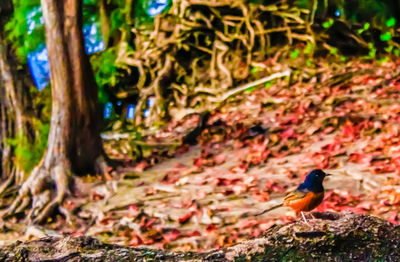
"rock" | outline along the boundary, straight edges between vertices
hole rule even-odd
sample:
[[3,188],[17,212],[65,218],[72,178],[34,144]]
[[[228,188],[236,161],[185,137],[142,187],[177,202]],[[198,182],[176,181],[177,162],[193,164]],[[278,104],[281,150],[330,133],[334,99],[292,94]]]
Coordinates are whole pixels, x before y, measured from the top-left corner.
[[24,243],[20,242],[0,248],[0,261],[135,261],[301,261],[400,261],[400,227],[395,226],[382,219],[373,216],[348,213],[314,212],[315,220],[309,220],[309,226],[300,219],[292,223],[272,227],[261,237],[249,240],[233,246],[201,253],[189,252],[170,252],[145,248],[137,248],[106,244],[90,237],[48,237]]

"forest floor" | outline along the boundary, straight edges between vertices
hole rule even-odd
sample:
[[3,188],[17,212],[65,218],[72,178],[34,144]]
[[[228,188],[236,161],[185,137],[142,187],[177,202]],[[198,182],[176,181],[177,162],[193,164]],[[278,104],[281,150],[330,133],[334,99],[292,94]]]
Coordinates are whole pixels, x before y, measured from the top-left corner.
[[[69,225],[61,217],[44,229],[37,227],[26,227],[0,235],[0,242],[7,243],[18,238],[22,240],[41,235],[37,232],[68,233],[75,235],[90,235],[106,242],[133,246],[142,245],[175,250],[203,250],[229,245],[257,236],[275,224],[286,223],[293,220],[295,215],[290,209],[280,208],[257,217],[240,217],[247,212],[258,212],[279,203],[287,191],[295,188],[312,168],[321,168],[333,175],[324,181],[327,193],[323,202],[316,211],[348,211],[376,215],[398,225],[399,220],[400,198],[400,78],[399,63],[390,62],[378,64],[351,62],[346,65],[322,67],[289,87],[287,81],[276,81],[261,88],[254,89],[237,96],[212,113],[207,126],[198,139],[198,145],[173,147],[168,146],[196,125],[198,116],[194,115],[172,122],[165,128],[145,138],[145,142],[153,145],[151,154],[140,163],[119,168],[114,174],[115,180],[103,183],[85,178],[80,179],[77,184],[77,195],[65,201],[64,208],[76,213]],[[106,151],[113,158],[129,158],[124,148],[132,146],[133,142],[126,138],[116,141],[105,141]]]

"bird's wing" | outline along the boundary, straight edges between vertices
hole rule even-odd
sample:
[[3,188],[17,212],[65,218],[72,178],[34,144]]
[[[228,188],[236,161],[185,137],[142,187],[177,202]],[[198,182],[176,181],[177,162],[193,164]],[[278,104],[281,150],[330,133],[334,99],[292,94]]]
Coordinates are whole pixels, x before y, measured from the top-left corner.
[[284,201],[285,202],[295,200],[301,199],[305,197],[309,191],[307,190],[295,190],[291,192],[290,192],[285,196]]
[[315,193],[311,191],[303,189],[298,189],[294,191],[289,193],[285,198],[283,204],[283,206],[287,206],[292,208],[293,209],[297,212],[304,211],[310,211],[319,205],[323,199],[324,195],[324,193],[323,192],[319,193]]

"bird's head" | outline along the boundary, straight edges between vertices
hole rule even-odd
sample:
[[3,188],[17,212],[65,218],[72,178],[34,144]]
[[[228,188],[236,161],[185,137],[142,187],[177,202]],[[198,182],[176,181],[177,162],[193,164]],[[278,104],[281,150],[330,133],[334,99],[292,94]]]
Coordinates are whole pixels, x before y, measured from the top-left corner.
[[302,187],[308,190],[315,192],[321,192],[324,190],[322,184],[323,181],[325,177],[329,175],[330,174],[327,174],[320,169],[314,169],[316,170],[312,170],[307,176],[303,184],[302,183]]

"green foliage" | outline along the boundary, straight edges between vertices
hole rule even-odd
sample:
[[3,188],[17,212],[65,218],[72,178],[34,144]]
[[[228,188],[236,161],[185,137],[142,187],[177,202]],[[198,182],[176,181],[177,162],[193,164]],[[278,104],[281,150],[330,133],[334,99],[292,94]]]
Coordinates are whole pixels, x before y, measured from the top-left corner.
[[361,34],[366,31],[370,28],[370,23],[366,22],[363,27],[363,28],[358,29],[357,32],[359,34]]
[[391,40],[391,33],[387,32],[382,34],[381,33],[380,39],[383,41],[387,41]]
[[259,67],[253,67],[251,70],[251,74],[255,74],[259,72]]
[[314,44],[313,44],[309,42],[308,42],[304,51],[305,54],[311,54],[313,51],[315,47]]
[[107,98],[103,88],[106,86],[115,86],[118,81],[118,68],[115,63],[117,56],[116,51],[117,51],[115,47],[111,47],[102,52],[95,54],[91,57],[91,61],[92,65],[95,75],[96,81],[99,87],[101,92],[99,92],[99,99],[101,103],[107,103]]
[[374,59],[376,55],[377,50],[376,49],[373,43],[369,43],[368,45],[369,49],[369,52],[367,58],[372,59]]
[[299,54],[299,49],[296,49],[290,54],[291,58],[297,58]]
[[112,11],[110,16],[111,26],[111,31],[113,32],[118,30],[124,26],[124,24],[127,13],[130,10],[124,5],[124,1],[115,1],[117,5],[117,8],[116,8]]
[[99,19],[98,1],[96,0],[84,0],[83,3],[83,22],[84,24],[89,23],[95,23],[100,20]]
[[[135,11],[135,24],[138,25],[143,25],[152,23],[154,19],[146,13],[149,7],[150,1],[148,0],[138,0],[137,2],[136,0]],[[172,0],[168,0],[168,7],[162,12],[167,12],[169,8],[170,8],[172,4]]]
[[19,132],[14,139],[9,139],[8,142],[13,148],[15,153],[15,165],[25,172],[27,173],[31,172],[34,167],[39,163],[47,146],[47,141],[50,127],[49,123],[44,123],[37,121],[34,125],[33,129],[37,131],[34,143],[31,143],[25,133]]
[[386,22],[386,26],[389,27],[393,27],[396,23],[396,19],[393,17],[389,18]]
[[[39,45],[45,41],[44,33],[44,29],[40,22],[42,16],[42,12],[38,10],[40,6],[40,0],[33,0],[29,1],[19,0],[13,0],[14,12],[9,22],[6,24],[5,29],[7,33],[8,38],[13,45],[16,51],[17,56],[22,62],[26,62],[26,57],[28,53],[36,49]],[[32,28],[28,28],[28,15],[32,15],[32,19],[35,21],[35,25],[31,24]]]
[[[8,40],[12,43],[18,57],[22,63],[26,63],[26,58],[29,52],[36,50],[40,45],[45,43],[45,32],[43,23],[42,12],[40,6],[40,0],[32,0],[28,1],[24,0],[13,0],[14,11],[10,20],[5,27],[7,34]],[[98,21],[97,1],[93,0],[84,0],[83,17],[85,23]],[[29,24],[29,18],[34,21],[34,23]]]
[[327,29],[331,27],[334,23],[334,21],[331,17],[329,20],[328,18],[328,21],[322,23],[323,28]]

